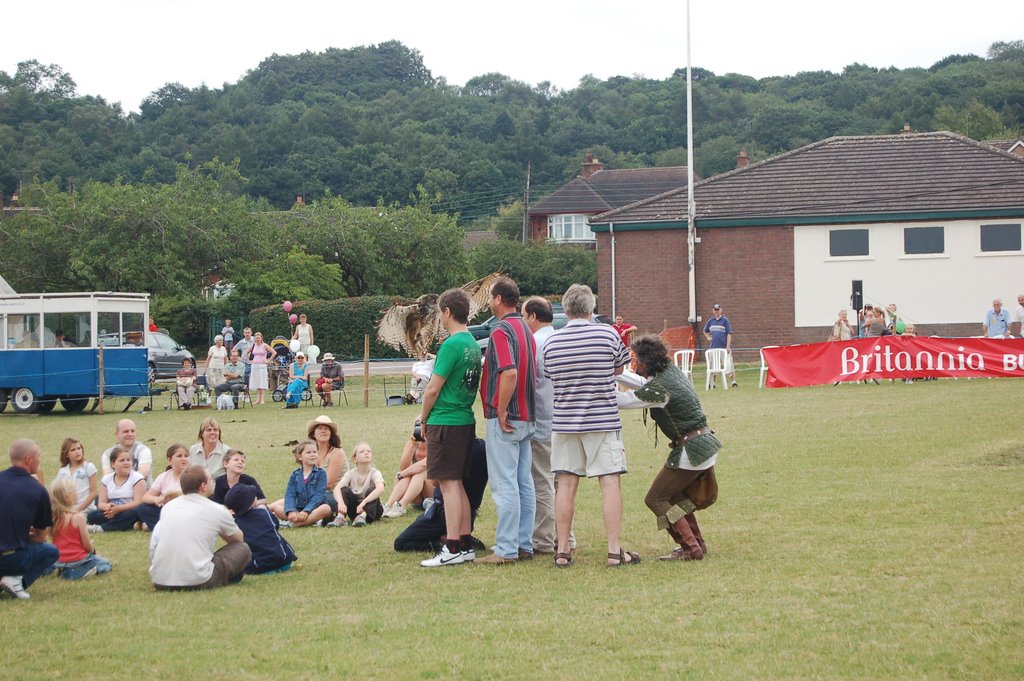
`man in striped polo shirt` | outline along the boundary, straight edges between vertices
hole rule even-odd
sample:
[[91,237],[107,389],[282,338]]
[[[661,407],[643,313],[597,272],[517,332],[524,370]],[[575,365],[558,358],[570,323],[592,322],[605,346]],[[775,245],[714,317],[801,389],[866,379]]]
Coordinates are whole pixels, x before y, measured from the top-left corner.
[[631,360],[629,354],[613,327],[591,321],[597,300],[588,285],[574,284],[564,294],[562,303],[569,321],[566,326],[549,337],[543,349],[543,372],[552,382],[554,390],[551,467],[557,474],[555,509],[558,547],[555,562],[559,568],[572,565],[569,541],[574,512],[575,497],[581,476],[597,477],[602,494],[604,519],[608,546],[608,566],[637,564],[641,558],[636,553],[623,551],[620,542],[622,511],[620,476],[627,470],[616,396],[615,378]]
[[484,359],[481,393],[487,428],[486,444],[488,473],[492,496],[497,510],[496,546],[492,554],[475,562],[486,565],[501,565],[533,557],[532,535],[535,513],[535,493],[532,475],[531,441],[535,428],[535,343],[531,332],[518,311],[520,293],[517,284],[510,278],[502,277],[491,286],[490,307],[493,315],[500,320],[492,330]]

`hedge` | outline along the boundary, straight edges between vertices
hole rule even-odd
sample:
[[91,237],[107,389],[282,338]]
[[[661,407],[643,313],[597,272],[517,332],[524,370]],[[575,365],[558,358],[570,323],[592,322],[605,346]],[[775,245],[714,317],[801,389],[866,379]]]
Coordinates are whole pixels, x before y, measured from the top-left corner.
[[315,344],[320,348],[321,354],[331,352],[340,361],[362,360],[364,348],[364,335],[370,334],[370,356],[374,359],[407,357],[405,353],[379,343],[376,338],[376,324],[386,309],[400,300],[389,296],[365,296],[332,300],[315,300],[294,302],[291,313],[285,313],[281,304],[257,308],[251,311],[248,324],[254,332],[261,331],[267,342],[279,335],[290,339],[295,329],[288,321],[289,314],[306,314],[308,323],[313,327]]

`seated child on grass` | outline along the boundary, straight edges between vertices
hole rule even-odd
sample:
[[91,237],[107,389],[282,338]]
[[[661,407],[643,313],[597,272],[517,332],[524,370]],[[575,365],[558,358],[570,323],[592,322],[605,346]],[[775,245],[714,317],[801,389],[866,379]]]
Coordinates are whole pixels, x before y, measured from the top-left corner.
[[312,525],[320,521],[329,522],[337,512],[337,506],[333,496],[328,493],[326,485],[327,475],[325,470],[317,466],[317,447],[315,442],[308,440],[299,443],[292,452],[300,466],[289,477],[284,498],[275,501],[269,509],[281,520],[284,527],[302,527]]
[[68,478],[57,478],[50,489],[53,524],[50,530],[53,543],[59,552],[58,561],[55,565],[59,574],[66,579],[75,580],[110,571],[112,567],[109,561],[96,555],[95,550],[90,538],[85,514],[76,510],[78,503],[78,495],[73,481]]
[[166,454],[168,461],[168,467],[154,481],[152,485],[143,497],[143,502],[138,509],[139,516],[148,529],[152,530],[159,520],[163,506],[168,502],[181,495],[180,475],[190,465],[189,450],[184,444],[174,444],[167,449]]
[[385,488],[383,477],[379,470],[374,467],[372,449],[367,442],[359,442],[353,451],[354,468],[347,470],[332,492],[337,503],[339,516],[335,523],[344,524],[345,515],[351,520],[353,526],[362,526],[381,518],[384,509],[379,499]]
[[261,487],[255,479],[245,473],[246,457],[245,453],[237,449],[230,449],[224,457],[223,464],[226,473],[215,478],[214,490],[211,499],[217,503],[224,505],[228,491],[238,484],[252,485],[256,490],[258,504],[266,506],[267,501]]
[[131,530],[136,523],[141,522],[137,511],[147,490],[146,478],[133,469],[133,462],[131,452],[116,444],[110,451],[109,460],[112,472],[102,478],[99,493],[99,501],[96,509],[89,512],[87,517],[91,531],[120,531]]
[[95,465],[85,459],[84,447],[80,441],[74,438],[68,437],[63,442],[61,447],[60,460],[62,466],[55,479],[67,478],[73,481],[77,492],[77,502],[74,511],[84,511],[94,507],[98,496],[98,486],[97,469]]
[[414,435],[406,443],[400,460],[399,469],[392,492],[384,507],[383,518],[397,518],[403,516],[411,505],[432,497],[434,489],[433,481],[427,479],[427,448],[425,440],[414,429]]
[[279,533],[277,519],[269,511],[265,505],[260,505],[255,486],[241,483],[232,487],[227,493],[225,499],[225,506],[234,513],[236,523],[243,534],[245,542],[251,550],[252,560],[245,570],[246,574],[264,574],[272,572],[282,572],[290,569],[297,558],[291,546]]

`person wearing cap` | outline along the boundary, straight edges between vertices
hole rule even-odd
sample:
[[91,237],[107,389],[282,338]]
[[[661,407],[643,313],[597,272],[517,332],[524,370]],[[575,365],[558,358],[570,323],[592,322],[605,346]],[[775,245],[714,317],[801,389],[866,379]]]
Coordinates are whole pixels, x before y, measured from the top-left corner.
[[292,547],[279,533],[279,522],[266,506],[258,504],[258,495],[257,488],[251,485],[240,483],[231,488],[227,493],[224,500],[225,506],[234,514],[235,522],[244,535],[244,540],[251,553],[251,560],[245,568],[246,574],[264,574],[274,572],[283,572],[289,570],[297,557]]
[[320,374],[315,383],[315,388],[321,399],[325,407],[334,407],[332,393],[333,390],[343,390],[345,382],[344,372],[341,364],[336,362],[333,354],[328,352],[323,355]]
[[731,377],[731,387],[739,387],[736,381],[735,370],[731,353],[731,347],[733,332],[731,324],[728,318],[724,316],[721,305],[716,303],[712,306],[713,316],[707,320],[703,329],[704,334],[709,343],[708,349],[725,349],[727,353],[726,366],[727,372]]
[[317,465],[327,471],[327,488],[331,491],[349,468],[347,457],[341,442],[338,424],[326,415],[319,415],[318,417],[307,422],[306,429],[308,439],[316,443],[318,456]]
[[[180,476],[182,495],[166,504],[161,513],[161,518],[152,534],[150,542],[150,577],[157,590],[194,590],[220,587],[240,581],[251,560],[251,551],[244,541],[244,535],[227,509],[208,498],[215,486],[205,466],[191,465]],[[213,547],[219,536],[227,544],[214,553]]]
[[301,350],[296,353],[294,362],[289,366],[289,381],[286,392],[287,392],[286,403],[285,409],[297,409],[302,399],[303,392],[309,387],[308,376],[308,366],[306,362],[306,354]]

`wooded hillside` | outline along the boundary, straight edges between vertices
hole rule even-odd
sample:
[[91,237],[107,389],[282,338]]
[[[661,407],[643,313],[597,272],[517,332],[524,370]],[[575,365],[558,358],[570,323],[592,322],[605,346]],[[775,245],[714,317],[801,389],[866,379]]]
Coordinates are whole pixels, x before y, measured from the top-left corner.
[[[237,158],[244,192],[285,209],[301,194],[309,201],[331,194],[356,205],[410,201],[418,185],[441,200],[433,210],[459,214],[460,223],[494,214],[498,205],[522,196],[528,162],[532,165],[532,195],[535,199],[576,175],[584,153],[590,151],[610,168],[685,164],[685,69],[664,80],[624,77],[601,80],[587,76],[572,90],[560,91],[546,83],[530,85],[496,73],[479,75],[460,88],[430,74],[419,53],[395,41],[377,45],[267,58],[238,82],[218,88],[163,85],[142,103],[139,114],[129,114],[97,97],[77,95],[74,79],[59,66],[25,61],[14,74],[0,73],[0,189],[7,198],[35,176],[65,189],[91,181],[159,184],[174,183],[179,162],[196,166],[216,158],[228,163]],[[897,132],[906,122],[919,131],[947,129],[978,139],[1018,137],[1024,128],[1024,47],[1019,41],[994,44],[987,57],[953,55],[927,68],[877,69],[853,63],[841,73],[815,72],[759,80],[739,74],[718,75],[699,68],[694,71],[695,165],[704,177],[732,168],[738,151],[744,148],[756,160],[834,135]]]

